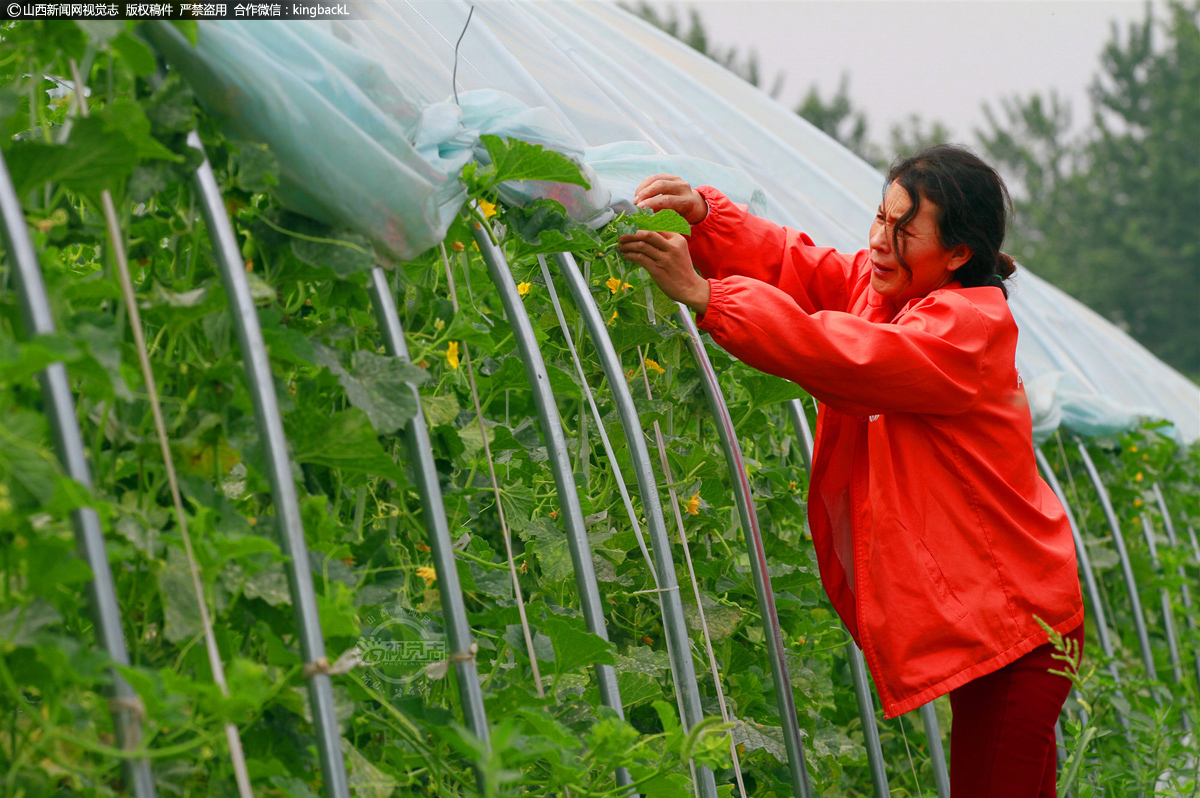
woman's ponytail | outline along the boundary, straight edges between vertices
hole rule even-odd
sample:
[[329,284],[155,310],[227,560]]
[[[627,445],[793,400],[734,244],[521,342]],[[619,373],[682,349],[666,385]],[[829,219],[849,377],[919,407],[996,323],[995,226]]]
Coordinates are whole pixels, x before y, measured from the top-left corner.
[[1001,281],[1009,279],[1016,272],[1016,264],[1013,258],[1009,255],[1002,252],[997,252],[997,262],[995,272]]

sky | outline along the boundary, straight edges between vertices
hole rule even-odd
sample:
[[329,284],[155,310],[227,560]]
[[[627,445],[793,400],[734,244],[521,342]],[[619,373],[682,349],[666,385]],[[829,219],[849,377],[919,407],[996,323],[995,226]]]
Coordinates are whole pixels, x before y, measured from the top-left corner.
[[[1100,68],[1100,56],[1115,20],[1123,34],[1129,22],[1144,19],[1146,3],[1121,0],[780,0],[693,0],[689,2],[651,2],[662,13],[674,7],[686,24],[688,8],[699,10],[711,44],[723,49],[736,45],[741,53],[757,48],[762,86],[768,90],[780,70],[787,75],[778,99],[794,109],[814,83],[827,102],[837,90],[843,72],[849,74],[849,96],[854,107],[866,111],[870,140],[885,144],[890,127],[917,112],[925,121],[939,120],[950,129],[954,142],[973,143],[975,128],[985,127],[984,101],[998,111],[1001,98],[1054,90],[1070,103],[1074,133],[1083,128],[1091,117],[1087,88]],[[1152,7],[1159,18],[1165,17],[1165,2],[1155,0]]]

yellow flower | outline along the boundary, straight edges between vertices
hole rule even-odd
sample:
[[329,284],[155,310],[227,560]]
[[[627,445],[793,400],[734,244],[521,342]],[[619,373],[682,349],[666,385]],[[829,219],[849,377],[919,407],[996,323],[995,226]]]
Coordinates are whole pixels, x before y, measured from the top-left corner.
[[614,295],[618,293],[618,291],[633,287],[628,283],[623,283],[618,277],[611,277],[604,283]]
[[797,486],[797,482],[793,481],[789,481],[789,490],[794,491],[796,490]]
[[451,369],[457,369],[459,366],[459,343],[456,341],[451,341],[448,346],[446,353],[446,358]]
[[1143,503],[1141,499],[1134,499],[1133,504],[1136,507],[1140,507],[1144,504]]
[[1132,445],[1131,447],[1130,445],[1130,452],[1136,453],[1138,451],[1138,447],[1136,445]]
[[661,374],[665,373],[665,369],[664,369],[655,361],[651,359],[645,359],[645,365],[648,370],[651,370]]
[[689,499],[685,507],[687,512],[692,515],[697,515],[699,512],[699,508],[700,502],[699,493],[697,492]]
[[611,326],[616,321],[618,316],[618,313],[615,309],[610,319],[607,323],[607,326]]
[[1138,482],[1139,482],[1143,481],[1144,477],[1142,472],[1139,472],[1135,475],[1134,480]]
[[518,284],[517,288],[519,295],[523,297],[529,294],[531,287],[531,283],[527,282],[522,282]]
[[479,203],[480,208],[484,214],[485,218],[490,218],[496,215],[496,205],[485,200],[480,200]]
[[426,566],[417,567],[417,576],[425,580],[427,588],[436,580],[437,576],[435,568]]

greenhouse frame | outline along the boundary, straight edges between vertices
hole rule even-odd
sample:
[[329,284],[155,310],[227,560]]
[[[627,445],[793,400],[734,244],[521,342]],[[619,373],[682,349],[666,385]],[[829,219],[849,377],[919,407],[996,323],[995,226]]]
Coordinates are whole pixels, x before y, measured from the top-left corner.
[[[6,790],[25,795],[564,795],[949,795],[948,705],[941,699],[919,709],[922,731],[882,717],[867,664],[821,593],[803,504],[818,404],[796,384],[759,374],[716,347],[692,317],[613,251],[616,234],[646,221],[631,201],[642,178],[663,171],[718,188],[753,212],[846,253],[860,249],[884,184],[880,173],[760,91],[618,6],[595,3],[384,1],[357,21],[148,23],[130,29],[57,21],[26,41],[6,30],[18,68],[66,90],[30,89],[0,157],[4,252],[0,326],[5,570],[0,615]],[[1200,388],[1082,304],[1037,277],[1021,266],[1009,302],[1020,329],[1017,362],[1031,406],[1038,468],[1068,512],[1087,607],[1085,665],[1057,727],[1062,784],[1071,795],[1195,794],[1199,777],[1193,728],[1200,710],[1200,633],[1192,594],[1200,569]],[[1126,775],[1111,759],[1132,750]]]

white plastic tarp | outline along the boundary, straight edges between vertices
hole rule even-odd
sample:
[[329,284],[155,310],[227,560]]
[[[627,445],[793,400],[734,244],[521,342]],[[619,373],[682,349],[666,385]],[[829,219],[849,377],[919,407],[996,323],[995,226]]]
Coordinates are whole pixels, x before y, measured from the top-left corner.
[[[464,34],[470,4],[456,0],[423,3],[389,0],[368,6],[371,19],[351,22],[205,22],[194,50],[166,25],[156,29],[152,38],[214,111],[228,116],[233,133],[270,144],[282,162],[282,199],[300,212],[357,228],[404,258],[438,242],[466,196],[454,176],[469,158],[487,159],[478,137],[489,132],[547,144],[586,164],[593,188],[556,196],[577,219],[600,225],[609,215],[608,207],[628,207],[634,186],[648,173],[673,172],[696,184],[712,183],[762,216],[807,231],[817,243],[852,252],[862,248],[884,185],[880,173],[790,111],[697,52],[612,4],[494,0],[478,3]],[[1170,419],[1183,442],[1200,438],[1200,389],[1096,314],[1022,267],[1011,292],[1011,305],[1021,331],[1017,355],[1040,438],[1062,424],[1085,435],[1108,434],[1136,425],[1139,416]],[[506,199],[519,202],[540,193],[538,185],[508,185]],[[461,33],[456,76],[454,45]]]

